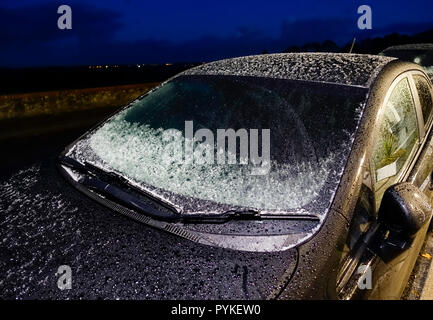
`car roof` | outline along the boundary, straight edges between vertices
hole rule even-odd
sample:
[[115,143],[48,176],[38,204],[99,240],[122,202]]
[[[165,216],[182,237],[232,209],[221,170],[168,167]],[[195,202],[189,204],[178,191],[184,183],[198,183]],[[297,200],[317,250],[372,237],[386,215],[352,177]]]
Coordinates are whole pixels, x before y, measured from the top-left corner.
[[221,60],[201,65],[183,72],[181,75],[223,75],[263,77],[294,80],[333,83],[344,85],[365,87],[369,88],[379,73],[385,66],[396,58],[383,56],[358,54],[336,53],[285,53],[281,54],[275,54],[257,55]]
[[433,43],[419,43],[415,44],[409,44],[393,46],[389,47],[382,51],[383,52],[385,52],[395,50],[433,50]]

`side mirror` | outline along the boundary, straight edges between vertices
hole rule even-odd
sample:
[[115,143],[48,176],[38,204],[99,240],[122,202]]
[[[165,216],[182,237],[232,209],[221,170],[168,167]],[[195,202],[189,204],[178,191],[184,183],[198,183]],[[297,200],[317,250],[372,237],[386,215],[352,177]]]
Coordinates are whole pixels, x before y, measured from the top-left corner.
[[386,261],[392,259],[411,246],[413,240],[418,232],[424,225],[430,221],[432,214],[432,206],[428,197],[412,184],[406,182],[394,185],[390,187],[385,191],[380,207],[378,215],[379,228],[381,236],[380,237],[378,252],[382,259]]

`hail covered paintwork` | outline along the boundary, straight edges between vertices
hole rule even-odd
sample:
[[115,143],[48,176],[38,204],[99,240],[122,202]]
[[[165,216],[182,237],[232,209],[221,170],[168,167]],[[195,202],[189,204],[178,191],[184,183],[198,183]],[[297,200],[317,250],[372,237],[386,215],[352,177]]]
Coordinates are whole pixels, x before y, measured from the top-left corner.
[[415,44],[409,44],[393,46],[387,48],[382,52],[384,53],[388,51],[399,50],[433,50],[433,44],[431,43],[417,43]]
[[[338,189],[326,215],[322,217],[320,223],[302,227],[305,234],[294,241],[295,245],[284,251],[261,253],[251,253],[254,257],[278,259],[279,254],[287,267],[286,272],[274,272],[273,261],[268,265],[269,271],[256,261],[252,263],[260,268],[249,265],[244,271],[252,269],[256,273],[261,268],[264,273],[272,272],[272,280],[265,285],[263,279],[257,274],[257,286],[247,280],[249,275],[245,276],[244,293],[256,290],[269,298],[338,298],[336,285],[342,254],[341,250],[350,235],[354,209],[365,173],[369,170],[368,162],[380,118],[377,113],[383,106],[386,92],[397,77],[412,69],[422,73],[420,66],[397,61],[393,58],[365,55],[331,54],[308,54],[286,54],[255,56],[224,60],[200,66],[182,73],[181,75],[226,75],[268,77],[274,78],[329,83],[367,88],[368,94],[365,103],[359,113],[360,123],[352,142],[346,165],[338,169],[343,173]],[[169,264],[185,266],[185,260],[199,258],[198,270],[208,271],[212,262],[199,260],[205,254],[216,266],[222,258],[225,266],[218,267],[225,269],[220,278],[230,282],[228,263],[231,259],[236,260],[235,256],[223,256],[224,248],[231,248],[230,245],[216,244],[218,255],[212,256],[210,246],[194,243],[191,237],[185,250],[172,241],[166,254]],[[427,171],[418,163],[406,179],[418,186],[418,180],[424,181]],[[215,279],[201,274],[194,276],[174,271],[170,268],[179,277],[194,277],[193,282],[202,281],[212,284]],[[384,280],[381,288],[371,291],[373,297],[389,297],[386,285],[393,286]],[[167,290],[169,297],[177,297],[182,288],[174,281]],[[394,283],[400,286],[404,283],[409,268],[392,279]],[[422,152],[420,158],[422,163],[429,162],[433,156],[431,152]],[[144,222],[150,220],[139,218],[121,208],[120,212],[132,218]],[[175,233],[170,226],[164,225],[161,229],[182,236],[178,229]],[[431,149],[432,141],[431,132],[424,142]],[[213,227],[213,233],[224,233],[223,228]],[[161,298],[161,291],[150,295],[154,298]],[[165,280],[176,278],[168,275],[159,275]],[[200,232],[200,225],[189,228]],[[220,284],[218,290],[226,290],[226,286]],[[191,290],[184,296],[191,299]],[[285,230],[290,232],[295,229],[290,226]],[[171,248],[180,253],[172,255]],[[160,233],[155,232],[160,239],[164,239]],[[230,249],[226,252],[244,252]],[[244,298],[245,296],[235,294],[234,297]],[[419,236],[415,248],[419,248]],[[197,298],[203,298],[203,294],[197,294]],[[64,155],[72,150],[67,148]],[[159,227],[152,221],[150,225]],[[260,228],[252,228],[253,233]],[[395,294],[401,293],[398,287]],[[205,232],[211,232],[208,227]],[[254,241],[254,234],[250,239]]]
[[226,75],[245,76],[266,77],[284,79],[308,81],[333,83],[352,86],[370,87],[373,81],[383,67],[396,58],[373,55],[330,53],[287,53],[281,54],[258,55],[222,60],[206,64],[187,70],[182,74],[191,75]]

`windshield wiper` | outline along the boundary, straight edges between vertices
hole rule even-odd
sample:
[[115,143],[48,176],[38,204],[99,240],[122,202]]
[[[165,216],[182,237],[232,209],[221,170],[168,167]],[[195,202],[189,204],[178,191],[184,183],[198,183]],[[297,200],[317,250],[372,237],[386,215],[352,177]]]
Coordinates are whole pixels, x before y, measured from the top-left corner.
[[[280,220],[319,220],[318,215],[308,214],[292,214],[289,212],[278,213],[270,212],[263,212],[256,209],[233,209],[220,213],[199,213],[183,214],[177,211],[176,208],[172,208],[152,195],[145,192],[133,186],[124,178],[113,172],[102,169],[87,162],[84,164],[72,158],[65,156],[60,159],[61,163],[86,175],[80,177],[79,182],[88,188],[125,205],[144,214],[163,220],[171,222],[194,223],[224,223],[230,220],[261,220],[265,219]],[[140,198],[131,194],[112,184],[101,179],[97,175],[97,173],[108,176],[108,180],[112,179],[132,189],[142,195],[155,201],[167,209],[162,211],[156,209],[140,199]]]
[[321,220],[317,215],[309,214],[272,213],[266,212],[262,212],[258,210],[254,209],[247,209],[243,210],[239,209],[232,209],[234,210],[229,210],[222,213],[201,213],[185,214],[181,216],[182,222],[189,223],[222,223],[226,222],[230,220],[264,220],[262,219],[271,220]]
[[[62,157],[60,160],[62,164],[74,169],[84,174],[79,180],[79,183],[96,192],[122,203],[131,208],[159,219],[173,221],[178,220],[180,215],[175,208],[168,208],[167,204],[160,202],[152,196],[133,186],[124,178],[112,172],[104,170],[88,163],[83,164],[75,159],[68,157]],[[125,185],[142,195],[156,202],[165,208],[167,210],[158,210],[142,200],[138,197],[123,190],[115,185],[100,179],[97,175],[97,173],[107,176],[123,185]]]
[[182,214],[181,221],[185,223],[223,223],[229,220],[255,220],[260,219],[260,213],[256,210],[230,210],[225,212],[219,213],[200,213]]
[[115,172],[109,171],[105,169],[96,166],[90,163],[86,162],[85,161],[85,165],[89,167],[94,171],[106,176],[110,179],[115,181],[132,189],[138,193],[156,202],[168,210],[173,211],[178,214],[182,213],[175,206],[167,202],[160,199],[150,192],[138,187],[134,185],[124,177]]

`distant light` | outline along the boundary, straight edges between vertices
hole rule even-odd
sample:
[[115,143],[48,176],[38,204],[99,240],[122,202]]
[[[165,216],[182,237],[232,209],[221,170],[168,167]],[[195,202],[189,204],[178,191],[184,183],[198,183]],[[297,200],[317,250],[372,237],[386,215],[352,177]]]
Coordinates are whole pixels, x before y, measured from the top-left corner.
[[415,63],[419,64],[421,62],[421,58],[420,57],[416,57],[414,60]]

